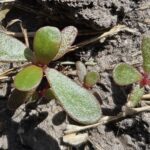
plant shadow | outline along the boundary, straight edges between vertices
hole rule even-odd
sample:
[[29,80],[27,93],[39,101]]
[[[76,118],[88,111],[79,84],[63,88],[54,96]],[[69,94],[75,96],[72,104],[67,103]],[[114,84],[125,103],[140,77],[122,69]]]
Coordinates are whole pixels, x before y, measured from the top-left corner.
[[109,80],[111,80],[111,84],[112,94],[113,102],[115,105],[115,109],[118,114],[121,110],[123,105],[124,106],[126,104],[128,95],[130,92],[132,88],[132,87],[131,85],[127,86],[121,87],[115,83],[114,82],[112,78]]
[[[139,143],[144,141],[144,143],[149,144],[150,136],[149,138],[149,133],[146,126],[147,126],[144,122],[140,120],[140,122],[137,118],[133,117],[131,118],[126,118],[123,120],[119,122],[115,123],[111,123],[107,125],[106,126],[105,131],[108,132],[113,131],[113,132],[115,136],[121,138],[119,139],[124,139],[124,138],[126,135],[131,137],[131,138],[137,142],[139,142]],[[132,124],[131,122],[132,120]]]
[[57,115],[56,113],[52,119],[53,124],[57,126],[63,123],[66,119],[66,115],[65,111],[61,111],[57,113]]
[[39,113],[39,115],[32,115],[22,119],[20,122],[16,122],[11,119],[12,115],[9,110],[6,110],[2,112],[1,111],[0,116],[1,120],[0,121],[4,123],[4,128],[2,133],[1,136],[5,135],[7,138],[8,146],[8,150],[60,150],[58,143],[53,137],[49,135],[42,129],[36,126],[40,123],[47,118],[48,113],[46,112]]

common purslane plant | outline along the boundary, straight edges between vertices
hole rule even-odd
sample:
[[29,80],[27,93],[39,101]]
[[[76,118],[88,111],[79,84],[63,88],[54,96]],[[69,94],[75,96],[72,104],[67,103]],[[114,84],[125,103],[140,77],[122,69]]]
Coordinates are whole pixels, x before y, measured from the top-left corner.
[[127,106],[132,107],[136,107],[139,103],[144,93],[144,88],[147,84],[149,87],[150,83],[150,37],[148,36],[144,36],[142,41],[141,48],[143,59],[143,70],[144,71],[140,72],[135,68],[132,66],[128,64],[123,63],[116,65],[116,66],[113,71],[113,78],[117,85],[124,86],[135,83],[139,83],[137,85],[132,91],[128,98]]
[[[66,53],[73,43],[77,35],[77,30],[74,26],[69,26],[65,28],[60,32],[58,28],[50,26],[46,26],[39,29],[36,33],[33,42],[33,52],[22,43],[16,39],[9,36],[3,33],[0,33],[0,61],[6,61],[10,62],[21,61],[31,61],[32,63],[21,70],[14,78],[14,89],[11,94],[9,99],[8,104],[9,109],[15,109],[22,104],[32,99],[33,95],[38,94],[38,96],[42,96],[48,92],[55,97],[68,114],[76,121],[85,124],[91,124],[96,122],[100,119],[101,115],[101,108],[99,103],[95,97],[86,89],[78,85],[73,81],[55,69],[48,67],[48,64],[62,57]],[[85,86],[89,88],[94,85],[99,77],[97,73],[93,72],[88,72],[85,77]],[[39,88],[45,78],[46,78],[46,87],[42,88],[43,89]]]
[[[72,50],[73,46],[72,45],[77,35],[77,29],[73,26],[69,26],[60,31],[57,27],[47,26],[39,29],[35,34],[33,41],[33,51],[24,44],[18,40],[1,32],[0,33],[0,62],[24,62],[28,61],[32,63],[25,66],[14,78],[14,89],[11,94],[8,101],[8,109],[14,110],[18,108],[21,104],[36,101],[43,97],[54,98],[59,101],[60,105],[64,108],[68,115],[78,122],[84,124],[92,124],[100,120],[101,116],[101,108],[99,103],[92,93],[86,88],[90,89],[100,78],[98,73],[93,71],[87,72],[85,67],[83,63],[78,62],[76,66],[78,68],[77,75],[80,76],[80,80],[83,86],[80,86],[63,74],[55,69],[47,66],[51,66],[51,62],[55,61],[63,56],[68,52]],[[150,85],[150,37],[147,36],[143,38],[141,47],[143,59],[143,71],[142,73],[132,66],[128,64],[122,63],[117,65],[113,71],[113,78],[116,83],[121,86],[124,86],[135,83],[138,83],[129,96],[126,106],[130,107],[136,107],[139,103],[144,93],[144,88],[146,85]]]

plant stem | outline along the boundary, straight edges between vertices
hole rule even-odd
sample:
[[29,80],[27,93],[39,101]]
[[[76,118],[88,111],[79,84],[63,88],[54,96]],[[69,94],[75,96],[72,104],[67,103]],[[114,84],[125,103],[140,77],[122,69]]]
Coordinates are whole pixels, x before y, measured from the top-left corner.
[[11,74],[12,72],[13,74],[13,71],[22,67],[25,67],[29,65],[30,64],[32,63],[26,63],[28,64],[24,64],[20,66],[9,69],[1,73],[0,74],[0,80],[5,79],[7,78],[5,77],[9,78],[7,76]]
[[0,80],[8,79],[8,76],[0,76]]
[[9,69],[1,73],[0,72],[0,76],[4,76],[9,74],[10,73],[15,69],[13,68],[11,69]]
[[143,94],[142,100],[150,100],[150,94],[145,94],[144,96]]
[[[2,32],[11,36],[17,37],[20,38],[18,37],[23,37],[24,36],[22,32],[16,32],[6,31],[0,30],[0,32]],[[27,32],[27,36],[29,37],[33,37],[35,33],[36,32]]]
[[[4,32],[6,34],[16,37],[23,37],[24,36],[22,32],[18,32],[6,31],[0,30],[0,32]],[[79,32],[78,36],[82,36],[89,35],[87,36],[92,35],[98,34],[98,32],[88,32],[84,33],[80,32],[82,33]],[[27,32],[28,37],[34,37],[35,33],[36,32]]]
[[22,22],[20,22],[20,27],[22,31],[24,38],[26,46],[29,47],[29,41],[27,33],[27,29],[24,28]]
[[115,35],[120,32],[122,31],[126,31],[132,33],[136,33],[137,31],[133,29],[131,29],[124,25],[119,25],[115,26],[107,32],[106,32],[99,36],[83,42],[79,43],[75,45],[70,48],[70,51],[74,51],[74,50],[82,47],[89,44],[97,42],[97,41],[104,42],[106,38],[110,37],[111,36]]
[[102,118],[101,119],[98,123],[86,126],[82,126],[70,125],[68,126],[66,131],[63,132],[66,134],[68,134],[77,132],[92,128],[97,127],[97,126],[107,124],[114,121],[121,120],[126,117],[128,116],[135,115],[138,113],[140,113],[146,111],[150,111],[150,106],[146,106],[138,108],[134,108],[130,109],[133,111],[121,112],[116,116],[106,116]]
[[[75,62],[67,61],[63,62],[60,62],[60,65],[75,65]],[[88,61],[89,62],[85,62],[85,65],[89,66],[93,66],[97,64],[96,62],[92,62]]]
[[4,3],[13,2],[16,0],[1,0],[0,3]]

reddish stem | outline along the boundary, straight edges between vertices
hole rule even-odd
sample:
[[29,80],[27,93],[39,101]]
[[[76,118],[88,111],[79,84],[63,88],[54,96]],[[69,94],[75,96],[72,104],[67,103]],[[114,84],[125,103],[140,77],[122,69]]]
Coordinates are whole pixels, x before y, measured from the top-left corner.
[[143,75],[141,82],[140,80],[140,85],[143,87],[147,85],[150,85],[150,78],[148,74],[146,73],[142,73],[142,77]]
[[49,88],[49,86],[45,86],[44,89],[43,89],[39,91],[38,92],[39,97],[44,97],[46,92]]

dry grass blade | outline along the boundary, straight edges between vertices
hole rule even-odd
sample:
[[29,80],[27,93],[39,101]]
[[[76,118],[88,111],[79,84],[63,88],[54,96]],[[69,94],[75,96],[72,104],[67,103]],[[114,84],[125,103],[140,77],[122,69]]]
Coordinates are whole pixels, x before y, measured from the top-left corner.
[[8,75],[12,73],[13,73],[14,69],[9,69],[5,71],[0,74],[0,80],[4,80],[9,78],[9,76]]
[[10,78],[7,76],[0,76],[0,80],[4,80]]
[[0,76],[10,75],[9,74],[11,73],[13,73],[11,72],[15,69],[13,68],[11,69],[9,69],[1,73],[0,72]]
[[1,0],[0,3],[4,3],[13,2],[16,0]]
[[[23,26],[22,21],[19,19],[14,19],[12,20],[7,24],[6,28],[7,28],[13,25],[14,24],[19,22],[20,27],[22,32],[22,35],[20,32],[19,35],[24,37],[26,46],[29,47],[29,43],[27,31]],[[11,32],[7,31],[6,32],[4,31],[6,34],[14,36],[15,35],[17,34],[15,32]]]
[[[6,34],[16,37],[23,37],[24,36],[22,32],[18,32],[4,31],[6,32],[2,31],[0,32],[4,32]],[[86,34],[79,33],[78,36],[92,35],[99,34],[96,32],[92,33],[91,34],[89,33],[84,33]],[[28,37],[34,37],[35,33],[36,32],[27,32]]]
[[22,32],[23,33],[26,46],[29,47],[29,41],[27,33],[27,29],[24,28],[22,24],[22,23],[21,21],[20,25]]
[[144,96],[143,94],[142,100],[150,100],[150,94],[145,94]]
[[102,35],[91,39],[80,43],[71,47],[69,47],[71,48],[67,50],[69,51],[73,51],[86,45],[97,42],[98,41],[102,42],[101,43],[105,41],[105,39],[112,36],[117,34],[118,33],[122,31],[126,31],[132,33],[136,33],[138,32],[134,29],[128,28],[127,26],[123,25],[119,25],[115,26],[107,32],[103,33]]
[[[65,62],[60,62],[60,65],[75,65],[77,63],[70,61],[63,61]],[[97,63],[92,61],[89,61],[85,62],[85,65],[89,66],[93,66],[97,65]]]
[[[110,30],[109,31],[102,34],[102,35],[88,40],[72,46],[69,48],[68,48],[67,52],[73,51],[84,46],[94,43],[98,41],[102,42],[101,43],[105,41],[106,39],[107,38],[117,34],[118,33],[122,31],[126,31],[132,33],[137,33],[137,31],[133,29],[131,29],[124,25],[119,25],[115,26]],[[7,31],[2,31],[9,35],[11,35],[17,37],[22,37],[25,35],[22,33],[18,32],[18,33]],[[35,33],[36,32],[31,32],[27,33],[26,31],[27,36],[29,37],[33,37]],[[11,25],[13,23],[14,23],[14,20],[12,23],[8,24]],[[17,21],[18,21],[20,20],[16,20],[15,22]]]
[[8,74],[9,75],[13,73],[14,73],[15,70],[19,68],[28,66],[28,65],[32,63],[26,63],[28,64],[24,64],[20,66],[9,69],[1,73],[0,74],[0,80],[7,79],[8,78]]
[[131,33],[135,33],[138,32],[134,29],[132,29],[124,25],[116,25],[118,26],[114,26],[110,31],[106,32],[99,37],[98,40],[102,41],[102,42],[107,38],[117,34],[118,33],[122,31],[126,31]]
[[146,111],[150,111],[150,106],[143,106],[145,107],[136,108],[132,108],[132,111],[122,112],[120,113],[116,116],[106,116],[102,118],[101,119],[98,123],[86,126],[80,126],[72,125],[68,125],[66,131],[63,132],[66,134],[68,134],[77,132],[92,128],[96,127],[103,124],[107,124],[114,121],[120,120],[128,116],[135,115],[138,113],[144,112]]
[[[2,32],[8,35],[16,37],[23,37],[24,36],[22,32],[16,32],[6,31],[0,30],[0,32]],[[35,33],[36,32],[27,32],[27,36],[29,37],[33,37]]]
[[20,22],[18,23],[23,22],[19,19],[14,19],[9,22],[8,23],[6,27],[7,28],[13,25],[14,24]]

